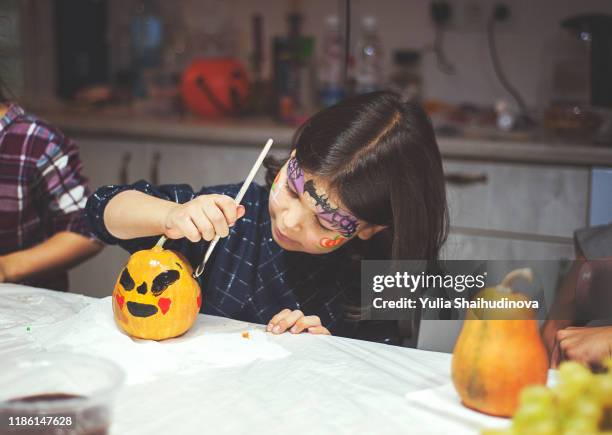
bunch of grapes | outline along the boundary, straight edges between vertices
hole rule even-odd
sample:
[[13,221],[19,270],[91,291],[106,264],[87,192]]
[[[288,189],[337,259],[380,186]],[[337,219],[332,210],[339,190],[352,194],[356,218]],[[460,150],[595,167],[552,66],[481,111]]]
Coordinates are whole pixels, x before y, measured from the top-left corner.
[[555,387],[533,386],[527,387],[521,392],[519,406],[513,417],[511,427],[504,429],[483,431],[481,435],[596,435],[607,434],[612,435],[612,358],[604,364],[608,371],[598,374],[594,374],[586,367],[576,362],[571,361],[562,363],[559,369],[559,382]]

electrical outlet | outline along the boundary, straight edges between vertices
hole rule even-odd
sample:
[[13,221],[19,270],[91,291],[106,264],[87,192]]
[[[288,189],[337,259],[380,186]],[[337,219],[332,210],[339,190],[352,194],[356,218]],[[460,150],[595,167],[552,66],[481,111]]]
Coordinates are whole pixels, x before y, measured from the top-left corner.
[[439,26],[447,27],[452,20],[452,8],[448,1],[436,0],[431,2],[430,7],[430,13],[433,23]]
[[496,13],[498,13],[498,19],[496,23],[496,29],[500,32],[513,32],[518,30],[517,12],[521,4],[522,3],[516,3],[512,5],[506,2],[500,1],[502,2],[496,2],[490,5],[490,9],[487,14],[487,18]]
[[494,11],[496,5],[501,4],[505,4],[509,10],[509,14],[504,21],[498,21],[496,24],[498,32],[511,32],[517,30],[517,11],[519,4],[500,1],[480,0],[452,0],[453,13],[446,27],[450,32],[467,33],[480,33],[484,31],[490,18]]

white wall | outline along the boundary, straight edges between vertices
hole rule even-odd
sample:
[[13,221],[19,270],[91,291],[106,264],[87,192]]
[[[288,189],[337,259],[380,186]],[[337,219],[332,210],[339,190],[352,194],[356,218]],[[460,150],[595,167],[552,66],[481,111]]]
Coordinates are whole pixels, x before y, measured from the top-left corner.
[[[612,0],[504,0],[511,10],[511,19],[499,28],[497,42],[502,63],[510,80],[522,93],[528,105],[540,107],[547,105],[550,90],[550,78],[553,61],[561,53],[578,44],[559,24],[561,20],[575,14],[593,12],[612,13]],[[225,21],[226,35],[237,55],[246,62],[251,52],[251,16],[258,11],[264,16],[265,72],[269,74],[271,36],[286,33],[286,13],[297,6],[305,17],[304,32],[317,37],[317,49],[323,32],[325,16],[338,12],[343,1],[333,0],[174,0],[159,2],[169,22],[178,23],[180,37],[191,37],[191,46],[203,46],[207,31]],[[463,102],[490,104],[500,97],[510,99],[495,77],[489,56],[485,32],[486,20],[495,4],[502,0],[449,0],[453,9],[453,21],[444,39],[447,56],[456,66],[456,75],[448,75],[439,71],[432,53],[425,56],[422,69],[426,97],[440,99],[454,103]],[[353,43],[358,36],[360,17],[370,13],[378,18],[381,37],[387,53],[386,70],[390,71],[392,51],[398,48],[422,48],[431,45],[435,33],[429,14],[430,0],[352,0]],[[111,21],[123,28],[123,32],[111,29],[109,37],[115,46],[120,42],[116,39],[129,28],[130,17],[137,0],[110,0]],[[114,52],[112,57],[116,63],[121,63],[121,53]],[[576,65],[585,65],[584,61],[576,57]],[[123,37],[123,61],[127,42]]]
[[[511,20],[501,26],[497,41],[503,64],[508,76],[523,95],[528,105],[541,106],[548,93],[549,72],[555,51],[563,47],[569,37],[559,24],[562,19],[578,13],[601,12],[612,14],[612,0],[505,0],[512,12]],[[457,75],[449,76],[439,71],[431,53],[424,58],[423,75],[426,96],[453,102],[468,102],[489,104],[499,97],[508,97],[496,79],[490,61],[485,34],[485,19],[497,1],[487,0],[450,0],[454,12],[455,20],[445,37],[445,48],[448,58],[456,65]],[[206,4],[216,4],[216,10],[233,18],[235,38],[240,56],[246,60],[250,49],[250,16],[257,11],[263,14],[265,22],[266,55],[269,59],[269,36],[286,32],[285,14],[295,4],[299,5],[305,17],[305,33],[320,37],[324,28],[324,17],[337,12],[339,3],[334,0],[310,0],[301,2],[281,0],[248,0],[218,1],[184,0],[184,13],[190,26],[197,26],[205,21],[198,18],[198,9],[206,12]],[[371,14],[379,18],[380,34],[388,54],[397,48],[421,48],[431,44],[435,33],[429,17],[429,0],[353,0],[352,26],[358,33],[359,19],[365,14]],[[387,55],[387,72],[392,59]]]

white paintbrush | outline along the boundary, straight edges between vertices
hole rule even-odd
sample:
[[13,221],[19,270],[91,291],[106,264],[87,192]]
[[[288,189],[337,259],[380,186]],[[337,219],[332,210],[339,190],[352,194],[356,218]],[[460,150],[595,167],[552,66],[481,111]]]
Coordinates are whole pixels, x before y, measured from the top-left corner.
[[[264,159],[268,153],[274,141],[270,138],[266,143],[260,154],[254,164],[236,196],[234,199],[237,205],[239,205],[243,197],[254,178]],[[208,260],[214,248],[221,237],[216,236],[210,243],[203,260],[194,273],[194,277],[199,277],[202,273],[204,269],[204,266]],[[156,245],[161,247],[167,239],[165,236],[161,236]]]

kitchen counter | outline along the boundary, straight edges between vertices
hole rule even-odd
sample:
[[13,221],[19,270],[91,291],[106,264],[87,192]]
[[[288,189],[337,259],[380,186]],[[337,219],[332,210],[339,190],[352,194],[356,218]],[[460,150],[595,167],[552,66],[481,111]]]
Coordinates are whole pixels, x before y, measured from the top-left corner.
[[[231,145],[260,147],[268,137],[272,137],[278,145],[289,147],[295,128],[279,124],[268,118],[253,118],[234,120],[205,121],[187,117],[154,117],[130,113],[82,112],[78,111],[56,110],[56,111],[34,111],[73,137],[94,137],[127,139],[169,143],[200,143],[210,145],[233,144]],[[575,142],[561,142],[556,139],[531,139],[525,136],[496,134],[495,135],[478,134],[450,137],[438,134],[438,142],[443,157],[449,159],[579,166],[612,166],[612,145],[606,146]]]

